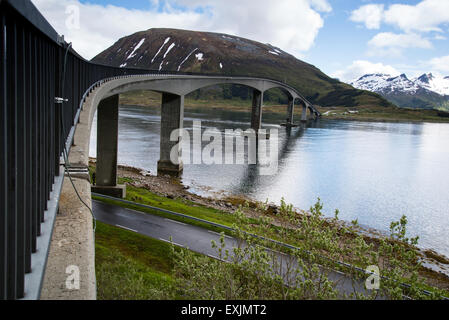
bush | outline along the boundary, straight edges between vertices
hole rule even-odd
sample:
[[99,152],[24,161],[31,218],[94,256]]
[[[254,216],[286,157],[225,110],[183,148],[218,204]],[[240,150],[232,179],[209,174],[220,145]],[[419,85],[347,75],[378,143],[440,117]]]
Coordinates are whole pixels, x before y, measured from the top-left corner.
[[[324,219],[322,212],[322,205],[319,199],[308,214],[298,214],[282,200],[277,219],[283,222],[276,229],[281,241],[297,246],[287,251],[284,247],[242,231],[242,227],[248,224],[249,220],[242,212],[242,207],[234,213],[239,222],[233,226],[235,230],[234,236],[238,241],[238,246],[227,249],[223,234],[219,243],[212,242],[212,246],[217,251],[217,261],[190,251],[172,248],[174,263],[174,275],[177,294],[184,299],[320,299],[350,298],[367,299],[385,298],[390,299],[402,299],[406,297],[414,299],[434,299],[439,297],[440,291],[429,294],[423,292],[424,284],[418,275],[420,264],[416,247],[419,238],[406,238],[407,219],[404,215],[400,221],[392,223],[390,227],[391,237],[374,242],[367,243],[363,236],[358,233],[355,225],[347,227],[338,220],[338,209],[333,220]],[[271,234],[273,230],[272,219],[265,216],[259,219],[258,234]],[[365,286],[374,276],[363,270],[380,270],[379,289],[368,290]],[[336,270],[343,272],[346,276],[337,276]],[[267,209],[261,206],[260,211]],[[348,281],[352,284],[342,284]]]

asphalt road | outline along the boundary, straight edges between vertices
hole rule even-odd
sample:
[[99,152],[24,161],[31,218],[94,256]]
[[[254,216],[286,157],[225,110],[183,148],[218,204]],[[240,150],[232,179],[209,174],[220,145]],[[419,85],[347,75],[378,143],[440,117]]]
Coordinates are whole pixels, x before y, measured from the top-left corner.
[[[203,228],[187,224],[173,220],[125,208],[104,203],[100,201],[93,200],[92,203],[94,215],[97,220],[115,226],[157,239],[168,242],[172,241],[174,244],[214,258],[218,258],[216,250],[212,248],[211,241],[215,240],[218,244],[220,239],[220,234]],[[362,293],[368,293],[364,286],[364,281],[354,281],[348,276],[338,271],[328,271],[327,275],[328,279],[337,283],[337,290],[341,293],[349,294],[355,291]],[[284,271],[289,264],[295,263],[290,256],[267,249],[273,254],[277,256],[279,261],[283,262],[281,267]],[[232,251],[230,248],[238,246],[238,240],[229,236],[225,236],[226,247]],[[240,242],[240,247],[246,244]]]

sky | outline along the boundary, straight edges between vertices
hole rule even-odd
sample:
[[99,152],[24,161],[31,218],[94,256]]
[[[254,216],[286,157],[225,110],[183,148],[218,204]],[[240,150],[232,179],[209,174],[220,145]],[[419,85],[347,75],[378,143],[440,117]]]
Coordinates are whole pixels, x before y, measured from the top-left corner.
[[56,30],[86,59],[90,59],[110,46],[120,38],[136,32],[153,28],[175,28],[191,30],[226,33],[274,45],[302,60],[314,65],[328,75],[349,82],[367,73],[386,73],[393,76],[405,73],[410,79],[431,71],[435,76],[449,76],[449,0],[243,0],[36,0],[31,0]]

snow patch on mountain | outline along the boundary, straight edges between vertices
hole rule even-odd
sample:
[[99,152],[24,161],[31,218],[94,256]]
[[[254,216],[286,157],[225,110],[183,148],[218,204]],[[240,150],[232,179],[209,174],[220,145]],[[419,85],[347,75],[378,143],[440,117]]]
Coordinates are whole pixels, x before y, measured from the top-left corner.
[[203,53],[197,53],[199,54],[195,54],[195,58],[196,57],[198,61],[200,61],[204,60],[203,55]]
[[356,88],[376,92],[389,93],[397,91],[405,92],[411,94],[416,93],[421,87],[410,80],[409,80],[405,74],[394,77],[390,75],[386,74],[367,74],[352,82],[350,84]]
[[350,82],[351,85],[359,89],[380,93],[389,93],[398,92],[410,94],[416,94],[420,90],[426,90],[434,92],[440,95],[449,95],[449,77],[444,78],[442,77],[435,77],[432,73],[424,74],[414,79],[408,79],[406,75],[402,74],[396,77],[392,77],[391,75],[378,73],[379,74],[368,74],[361,77],[354,81]]
[[135,56],[135,52],[140,48],[145,41],[145,38],[144,38],[142,39],[141,39],[139,43],[134,48],[130,55],[125,59],[127,60]]
[[172,43],[168,48],[163,57],[165,60],[165,58],[167,55],[172,49],[175,45],[175,43]]
[[180,71],[181,66],[183,65],[185,61],[187,61],[190,56],[197,50],[198,50],[198,48],[194,48],[196,49],[192,50],[180,64],[178,67],[177,71]]
[[441,95],[449,95],[449,77],[437,77],[432,74],[433,73],[428,73],[422,75],[414,80],[414,82],[428,90],[435,92]]
[[165,45],[167,44],[170,39],[170,37],[167,37],[164,42],[155,55],[151,61],[152,64],[156,58]]

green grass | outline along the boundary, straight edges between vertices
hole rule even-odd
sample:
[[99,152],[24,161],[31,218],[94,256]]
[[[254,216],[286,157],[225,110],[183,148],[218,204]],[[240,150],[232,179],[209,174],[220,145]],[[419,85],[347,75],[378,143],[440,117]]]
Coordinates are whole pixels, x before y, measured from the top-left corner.
[[97,286],[97,298],[101,300],[127,300],[132,299],[136,300],[161,299],[169,298],[170,286],[174,281],[171,275],[172,265],[170,254],[170,244],[141,235],[133,232],[98,222],[95,237],[95,247],[96,253],[95,258]]
[[[126,190],[126,200],[160,208],[172,211],[230,227],[234,224],[238,222],[235,216],[231,213],[226,212],[213,208],[197,204],[188,200],[179,198],[173,199],[158,195],[144,188],[135,187],[129,184],[133,180],[129,178],[119,178],[119,183],[127,183]],[[224,232],[230,234],[228,230],[205,223],[178,216],[152,209],[142,207],[137,205],[125,203],[92,195],[92,199],[98,200],[106,203],[123,207],[167,218],[197,226],[218,232]],[[254,218],[250,221],[256,225],[258,223]]]

